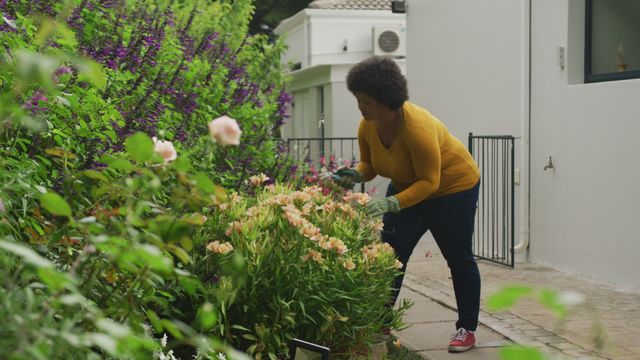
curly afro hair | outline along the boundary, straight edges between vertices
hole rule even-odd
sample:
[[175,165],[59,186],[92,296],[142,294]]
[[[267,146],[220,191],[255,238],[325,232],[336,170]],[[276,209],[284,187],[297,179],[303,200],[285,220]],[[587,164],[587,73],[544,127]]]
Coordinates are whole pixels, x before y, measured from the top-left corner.
[[372,97],[378,102],[394,110],[399,109],[408,98],[408,92],[406,79],[397,64],[392,60],[388,58],[373,57],[363,60],[350,69],[346,78],[348,90],[353,93],[360,92],[364,93]]

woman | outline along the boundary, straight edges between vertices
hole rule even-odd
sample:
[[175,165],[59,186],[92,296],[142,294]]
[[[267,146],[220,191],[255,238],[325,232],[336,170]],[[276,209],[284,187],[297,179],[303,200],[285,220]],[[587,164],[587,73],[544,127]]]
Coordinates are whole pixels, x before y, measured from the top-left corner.
[[[350,187],[355,182],[369,181],[377,175],[389,178],[391,182],[384,198],[371,201],[366,208],[371,217],[383,215],[384,226],[381,238],[394,248],[399,259],[403,264],[403,275],[410,256],[418,241],[427,231],[431,231],[450,269],[458,308],[458,320],[449,347],[449,352],[460,352],[468,350],[475,345],[475,332],[478,322],[480,291],[480,275],[472,250],[472,237],[479,185],[479,169],[464,145],[449,132],[443,123],[424,109],[408,101],[408,92],[405,78],[394,61],[384,58],[370,58],[359,63],[350,70],[347,77],[347,86],[357,99],[359,109],[363,117],[359,124],[358,137],[361,160],[355,169],[344,169],[337,171],[333,178],[343,186]],[[391,304],[396,302],[403,279],[401,274],[396,280]]]

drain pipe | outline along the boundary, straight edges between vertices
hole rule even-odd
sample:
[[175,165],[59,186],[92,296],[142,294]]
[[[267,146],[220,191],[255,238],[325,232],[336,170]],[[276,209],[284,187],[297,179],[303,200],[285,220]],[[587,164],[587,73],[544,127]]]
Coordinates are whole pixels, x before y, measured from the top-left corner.
[[514,247],[514,253],[520,253],[524,252],[528,249],[530,237],[530,184],[531,162],[530,145],[531,123],[531,97],[532,87],[531,82],[532,76],[531,71],[532,51],[531,41],[532,43],[532,1],[529,0],[528,12],[527,16],[528,20],[528,85],[527,87],[528,91],[527,98],[528,96],[526,115],[523,117],[525,122],[522,127],[524,133],[523,140],[523,153],[521,157],[522,164],[526,164],[527,174],[522,178],[526,179],[524,183],[521,181],[520,195],[521,199],[520,224],[522,224],[520,228],[520,240]]
[[521,228],[520,233],[520,242],[514,246],[514,252],[517,253],[521,253],[525,251],[528,247],[529,243],[529,231],[523,228]]

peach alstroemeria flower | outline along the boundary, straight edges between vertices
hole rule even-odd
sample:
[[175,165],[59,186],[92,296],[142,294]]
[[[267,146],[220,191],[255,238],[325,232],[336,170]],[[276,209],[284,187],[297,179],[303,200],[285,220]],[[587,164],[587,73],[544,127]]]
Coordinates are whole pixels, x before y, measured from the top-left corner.
[[243,228],[243,224],[241,222],[237,221],[234,221],[229,224],[229,228],[225,231],[225,235],[228,237],[229,237],[234,233],[242,233]]
[[353,261],[349,260],[348,260],[344,262],[343,263],[343,267],[348,270],[352,270],[355,269],[355,263]]
[[216,240],[216,241],[210,243],[206,246],[207,250],[208,250],[214,253],[221,254],[226,254],[233,250],[233,246],[230,243],[226,242],[221,243],[221,242]]
[[269,176],[268,178],[265,174],[260,173],[262,174],[251,176],[248,180],[248,181],[252,186],[257,187],[269,180]]
[[319,234],[320,236],[320,229],[315,226],[311,223],[310,222],[306,222],[299,228],[299,232],[304,236],[308,238],[313,240],[315,237],[316,239]]
[[334,237],[330,237],[329,240],[320,245],[327,250],[335,250],[339,254],[343,254],[347,252],[349,248],[347,248],[342,240]]
[[307,261],[311,259],[312,260],[317,262],[321,264],[325,261],[324,260],[321,253],[315,250],[312,250],[310,249],[307,254],[303,257],[303,261]]

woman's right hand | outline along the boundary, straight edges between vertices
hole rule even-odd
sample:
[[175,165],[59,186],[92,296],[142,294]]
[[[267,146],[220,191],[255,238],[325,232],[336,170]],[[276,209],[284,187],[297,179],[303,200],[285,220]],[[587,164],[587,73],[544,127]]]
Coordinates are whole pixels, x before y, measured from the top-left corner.
[[363,176],[357,170],[349,168],[341,168],[332,174],[332,180],[337,184],[346,189],[352,189],[355,183],[363,182]]

